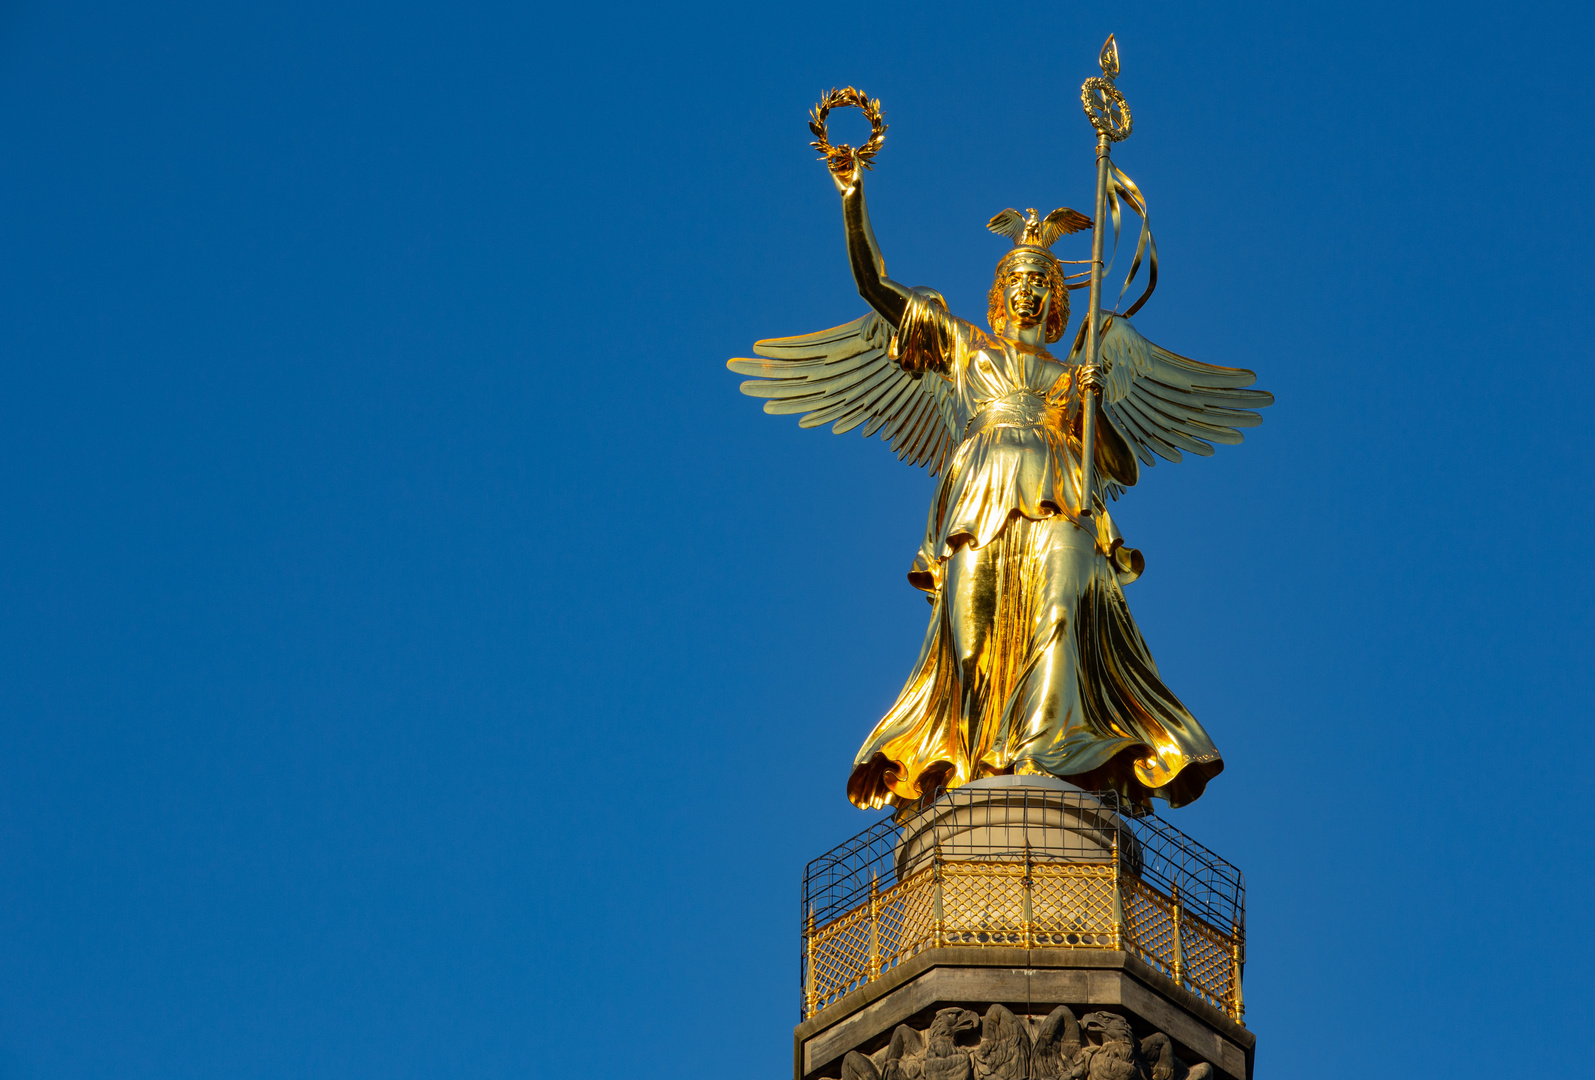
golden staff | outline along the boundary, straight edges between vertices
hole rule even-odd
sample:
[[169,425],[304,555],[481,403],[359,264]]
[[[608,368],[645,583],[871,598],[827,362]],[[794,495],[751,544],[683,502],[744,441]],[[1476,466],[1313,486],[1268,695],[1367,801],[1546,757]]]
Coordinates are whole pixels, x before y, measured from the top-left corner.
[[[1094,372],[1099,361],[1101,321],[1101,289],[1104,272],[1104,245],[1111,144],[1129,137],[1132,127],[1132,119],[1126,99],[1114,84],[1120,69],[1116,39],[1110,34],[1101,51],[1098,61],[1104,75],[1087,79],[1082,85],[1081,98],[1084,111],[1097,133],[1095,207],[1093,227],[1091,273],[1088,297],[1088,330],[1083,369]],[[1091,496],[1095,438],[1095,393],[1087,390],[1082,396],[1081,514],[1094,512]]]

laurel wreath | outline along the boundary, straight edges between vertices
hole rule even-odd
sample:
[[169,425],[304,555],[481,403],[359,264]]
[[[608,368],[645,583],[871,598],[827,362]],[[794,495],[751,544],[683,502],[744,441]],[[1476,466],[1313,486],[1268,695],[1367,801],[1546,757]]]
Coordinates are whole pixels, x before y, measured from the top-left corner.
[[[816,138],[810,145],[818,151],[830,170],[839,175],[849,175],[858,169],[872,169],[872,162],[883,142],[887,126],[884,122],[879,99],[872,99],[852,86],[838,90],[832,88],[810,112],[809,128]],[[860,109],[871,124],[871,135],[865,143],[856,149],[847,144],[832,147],[827,137],[827,118],[832,109],[840,107],[855,107]]]
[[[1094,77],[1086,80],[1082,86],[1081,99],[1084,110],[1094,128],[1111,141],[1116,142],[1126,139],[1131,133],[1133,122],[1128,104],[1123,95],[1114,84],[1112,78]],[[1114,58],[1116,70],[1116,54]]]

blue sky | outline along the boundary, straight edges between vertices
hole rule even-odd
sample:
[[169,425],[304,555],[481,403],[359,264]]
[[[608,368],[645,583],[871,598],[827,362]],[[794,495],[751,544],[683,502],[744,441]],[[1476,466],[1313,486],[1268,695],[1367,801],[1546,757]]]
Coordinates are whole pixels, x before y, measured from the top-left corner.
[[1253,369],[1279,400],[1241,448],[1150,471],[1114,514],[1149,566],[1128,597],[1167,680],[1208,727],[1229,766],[1199,803],[1168,818],[1243,868],[1249,884],[1248,1016],[1268,1075],[1539,1075],[1545,1054],[1502,1052],[1527,1037],[1571,1076],[1591,1027],[1590,551],[1591,17],[1578,5],[811,4],[724,6],[360,3],[62,3],[0,6],[0,1078],[780,1076],[797,1013],[798,881],[804,862],[873,821],[842,797],[850,756],[908,674],[928,609],[904,580],[932,485],[880,447],[762,415],[722,364],[759,337],[806,332],[856,317],[834,192],[808,146],[803,113],[825,88],[852,82],[883,100],[891,131],[867,190],[892,275],[937,288],[974,319],[1002,244],[981,226],[1003,206],[1089,206],[1093,150],[1075,95],[1108,31],[1117,32],[1137,129],[1115,156],[1150,199],[1164,276],[1138,327],[1176,352]]

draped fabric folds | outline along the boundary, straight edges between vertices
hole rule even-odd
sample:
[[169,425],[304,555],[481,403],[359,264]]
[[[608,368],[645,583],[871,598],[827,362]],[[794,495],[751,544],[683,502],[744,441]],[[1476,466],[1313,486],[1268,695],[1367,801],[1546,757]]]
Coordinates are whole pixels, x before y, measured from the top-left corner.
[[1105,415],[1099,422],[1092,515],[1082,515],[1078,396],[1073,371],[1042,349],[990,337],[928,299],[915,298],[891,345],[890,356],[906,370],[947,380],[964,435],[942,474],[910,581],[931,595],[934,610],[919,658],[899,698],[859,750],[848,784],[849,798],[860,807],[912,801],[929,789],[1002,773],[1046,773],[1095,789],[1114,789],[1140,804],[1155,795],[1178,807],[1197,798],[1224,763],[1202,727],[1163,682],[1127,607],[1122,588],[1142,570],[1139,553],[1123,546],[1102,504],[1111,486],[1137,482],[1135,453]]
[[1065,515],[1037,521],[1017,515],[987,547],[963,546],[941,566],[930,625],[917,663],[898,700],[867,739],[858,756],[847,788],[850,799],[861,807],[912,801],[932,787],[957,785],[984,776],[1013,772],[1057,775],[1092,790],[1115,789],[1138,803],[1156,795],[1176,807],[1192,802],[1224,765],[1206,732],[1163,682],[1125,602],[1118,566],[1100,553],[1097,539]]

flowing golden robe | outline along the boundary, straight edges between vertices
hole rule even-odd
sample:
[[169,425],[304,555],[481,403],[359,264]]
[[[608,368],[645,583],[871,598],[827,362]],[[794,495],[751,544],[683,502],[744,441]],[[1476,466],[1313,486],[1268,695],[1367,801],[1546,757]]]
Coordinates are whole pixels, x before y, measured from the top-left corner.
[[854,762],[847,793],[856,805],[873,807],[916,799],[928,789],[1003,773],[1042,773],[1062,777],[1089,789],[1115,789],[1141,804],[1154,795],[1177,807],[1196,799],[1224,764],[1206,732],[1163,682],[1127,607],[1122,587],[1140,574],[1140,554],[1125,547],[1102,506],[1107,483],[1134,484],[1136,465],[1121,435],[1100,415],[1092,515],[1082,518],[1078,395],[1073,370],[1040,348],[991,337],[921,295],[912,298],[889,355],[907,370],[947,381],[964,435],[942,475],[910,580],[933,598],[933,612],[919,659],[897,701],[864,743]]

